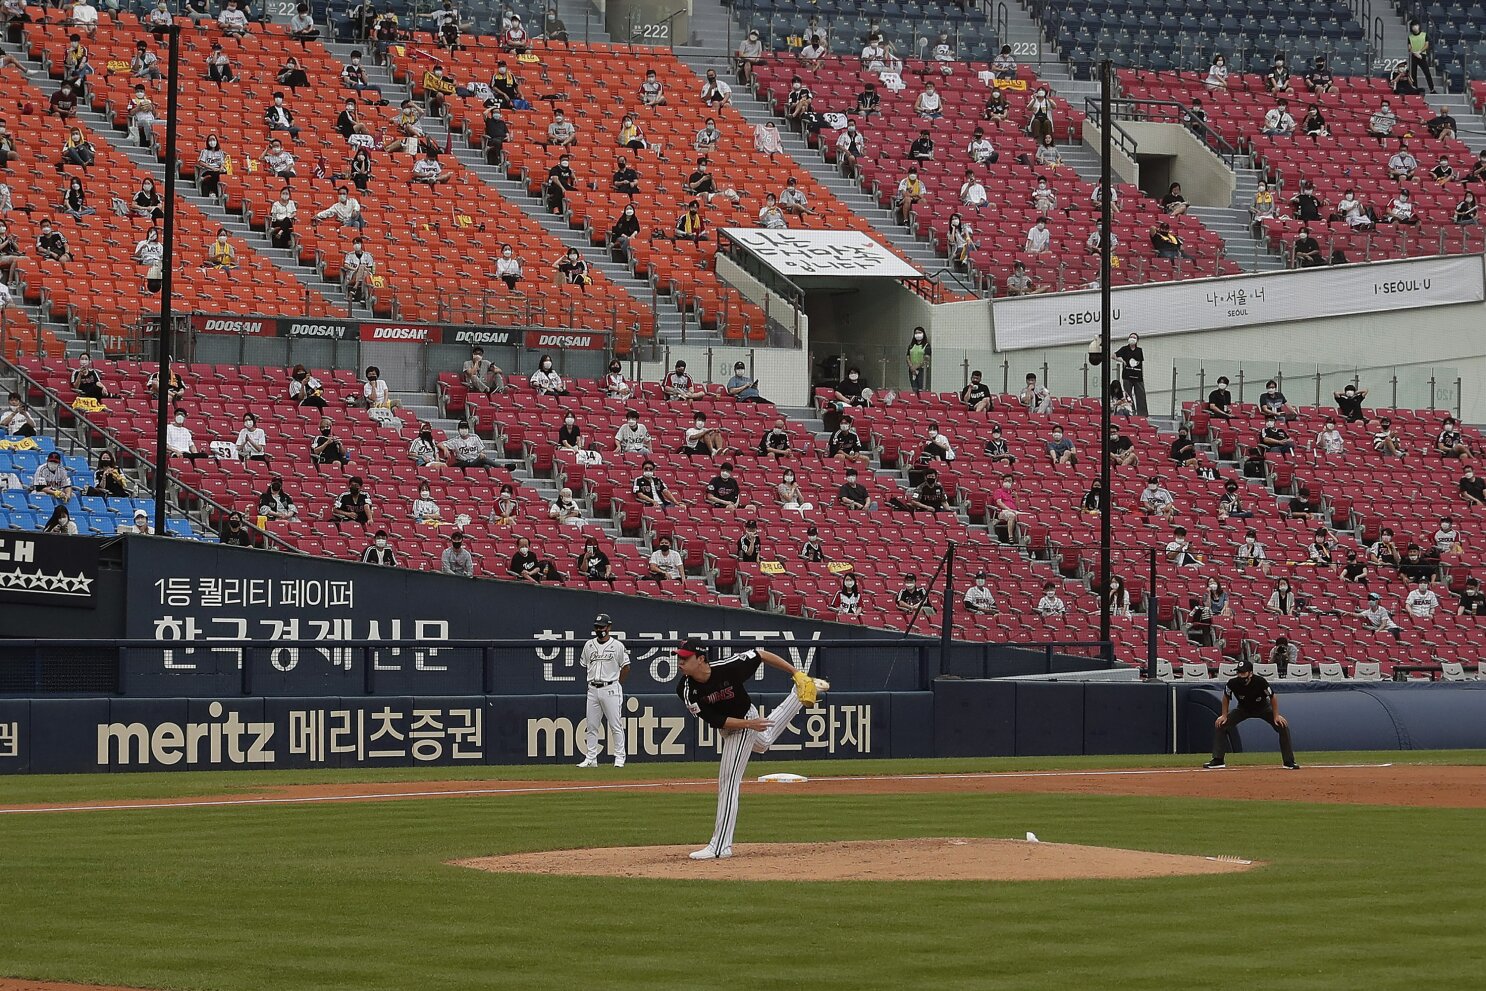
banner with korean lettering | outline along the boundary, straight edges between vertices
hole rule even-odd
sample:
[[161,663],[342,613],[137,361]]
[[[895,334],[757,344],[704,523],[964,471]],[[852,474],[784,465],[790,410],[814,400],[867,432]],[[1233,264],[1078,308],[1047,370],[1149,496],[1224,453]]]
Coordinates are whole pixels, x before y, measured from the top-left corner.
[[[676,679],[674,646],[690,635],[767,645],[803,668],[816,665],[822,653],[813,640],[866,640],[874,632],[851,626],[745,610],[511,582],[468,579],[216,545],[127,537],[125,638],[161,642],[125,650],[123,692],[133,696],[203,696],[225,695],[310,696],[347,694],[426,695],[583,693],[583,672],[577,660],[597,613],[611,614],[616,635],[629,646],[633,669],[626,685],[631,692],[665,692]],[[900,652],[878,650],[859,656],[847,647],[832,647],[833,682],[844,690],[913,690],[919,683],[917,648],[907,643]],[[325,647],[244,648],[243,641],[328,641]],[[452,646],[449,641],[513,640],[526,646]],[[417,646],[377,646],[388,641],[417,641]],[[496,552],[476,545],[476,553]]]
[[[485,765],[566,764],[580,758],[586,735],[585,704],[582,696],[447,696],[148,699],[86,698],[0,700],[0,773],[68,773],[230,769],[343,768]],[[833,693],[818,706],[800,711],[768,755],[774,759],[906,757],[932,757],[932,693]],[[628,755],[632,762],[715,760],[722,748],[717,732],[684,710],[674,694],[627,697],[624,709]],[[756,700],[765,712],[783,697],[767,693]],[[599,734],[606,754],[613,747],[605,729]]]
[[726,228],[722,233],[755,256],[773,270],[786,277],[829,276],[919,278],[923,273],[866,234],[856,231],[824,230],[776,230],[757,228]]
[[0,602],[80,608],[93,608],[95,599],[94,589],[99,569],[99,541],[86,537],[32,532],[9,531],[0,533]]
[[[1264,273],[1115,288],[1112,292],[1112,335],[1118,337],[1130,330],[1144,337],[1474,302],[1486,301],[1486,282],[1481,255],[1416,259]],[[1099,292],[1089,291],[998,299],[993,302],[994,344],[1000,351],[1085,344],[1099,332],[1101,310]]]

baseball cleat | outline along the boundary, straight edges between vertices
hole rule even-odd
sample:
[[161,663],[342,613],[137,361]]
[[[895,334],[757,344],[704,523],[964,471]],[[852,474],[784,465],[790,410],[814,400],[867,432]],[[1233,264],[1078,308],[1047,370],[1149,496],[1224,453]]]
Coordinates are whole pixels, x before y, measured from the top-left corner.
[[690,859],[701,861],[705,860],[722,859],[726,859],[730,858],[732,854],[730,848],[726,848],[720,852],[716,851],[713,847],[709,846],[693,852],[689,855]]
[[1292,761],[1283,765],[1285,769],[1296,770],[1300,769],[1300,765],[1296,762]]
[[1222,769],[1226,767],[1225,761],[1221,760],[1211,760],[1203,765],[1201,766],[1205,769]]
[[593,768],[598,766],[595,758],[586,758],[579,762],[577,766],[580,768]]
[[614,768],[623,768],[625,765],[625,758],[619,758],[614,761]]

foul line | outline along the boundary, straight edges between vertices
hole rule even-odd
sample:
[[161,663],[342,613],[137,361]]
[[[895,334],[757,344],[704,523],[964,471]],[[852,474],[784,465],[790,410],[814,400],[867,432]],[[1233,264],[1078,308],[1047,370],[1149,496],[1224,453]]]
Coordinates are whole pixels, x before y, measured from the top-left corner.
[[[0,808],[0,815],[13,815],[78,812],[123,811],[314,804],[402,799],[649,790],[713,785],[715,780],[705,779],[603,784],[582,784],[528,787],[478,788],[399,792],[377,792],[347,795],[196,800],[175,802],[163,801],[141,803],[19,808]],[[968,772],[810,777],[807,782],[837,783],[983,779],[1074,778],[1218,773],[1202,768],[1149,768],[1082,771]],[[1315,769],[1385,768],[1395,766],[1391,763],[1357,764],[1306,765]],[[1244,768],[1224,768],[1223,772],[1262,769],[1257,765]],[[288,784],[284,787],[314,787]]]

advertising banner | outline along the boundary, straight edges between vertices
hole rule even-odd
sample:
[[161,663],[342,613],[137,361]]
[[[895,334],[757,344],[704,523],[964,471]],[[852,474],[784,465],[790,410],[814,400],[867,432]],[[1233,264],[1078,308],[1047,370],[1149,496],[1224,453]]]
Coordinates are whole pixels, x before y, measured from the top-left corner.
[[607,334],[570,331],[532,331],[525,332],[524,343],[526,347],[535,349],[586,350],[603,350],[607,343]]
[[99,546],[97,541],[77,536],[12,531],[0,533],[0,602],[85,608],[93,608],[99,566]]
[[915,278],[923,276],[920,271],[863,233],[856,231],[787,230],[727,228],[722,233],[756,256],[776,272],[787,277],[824,276]]
[[[1486,300],[1486,283],[1480,255],[1372,263],[1115,288],[1112,292],[1112,335],[1118,337],[1130,330],[1144,337],[1481,301]],[[1084,344],[1100,330],[1100,293],[1091,291],[1001,299],[992,303],[996,349],[1010,350]]]
[[[422,344],[447,343],[496,346],[515,344],[520,338],[519,332],[509,329],[382,321],[362,321],[285,317],[192,314],[192,327],[195,333],[299,339],[352,340],[397,343]],[[607,337],[601,333],[571,335],[553,334],[558,343],[531,346],[567,347],[600,350],[606,346]],[[549,336],[530,331],[533,336]],[[569,338],[578,343],[562,343]]]
[[[628,644],[633,667],[626,688],[637,693],[669,691],[676,676],[674,646],[689,635],[766,645],[802,668],[826,663],[839,690],[912,691],[919,683],[917,647],[909,641],[901,649],[854,653],[851,647],[814,648],[812,641],[865,639],[874,630],[761,612],[509,582],[473,580],[214,545],[126,537],[126,639],[164,641],[157,647],[129,647],[125,656],[123,693],[136,696],[405,694],[409,695],[532,694],[580,691],[583,679],[578,657],[598,612],[611,614],[616,635]],[[243,648],[250,641],[329,641],[325,647]],[[525,642],[528,647],[439,646],[448,642],[497,640]],[[376,647],[386,641],[416,641],[418,646]]]
[[[264,768],[350,768],[573,763],[580,759],[586,740],[585,703],[581,696],[475,696],[111,699],[0,700],[0,773],[67,773]],[[816,707],[801,710],[771,750],[771,757],[790,759],[931,756],[929,738],[921,729],[932,722],[931,693],[832,693]],[[627,697],[624,708],[629,763],[712,760],[722,752],[719,733],[686,712],[674,694]],[[766,712],[783,697],[766,693],[755,699]],[[612,753],[606,733],[599,733],[604,753]]]

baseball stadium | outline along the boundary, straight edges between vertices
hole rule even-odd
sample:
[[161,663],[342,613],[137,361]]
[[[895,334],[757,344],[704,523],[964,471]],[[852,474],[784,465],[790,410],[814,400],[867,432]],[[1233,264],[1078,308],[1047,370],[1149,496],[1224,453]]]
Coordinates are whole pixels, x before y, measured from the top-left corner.
[[1472,2],[1210,0],[0,0],[0,991],[387,991],[599,988],[1176,988],[1233,977],[1293,989],[1470,987],[1486,964],[1476,902],[1486,771],[1486,248],[1476,198],[1486,192],[1486,11]]

